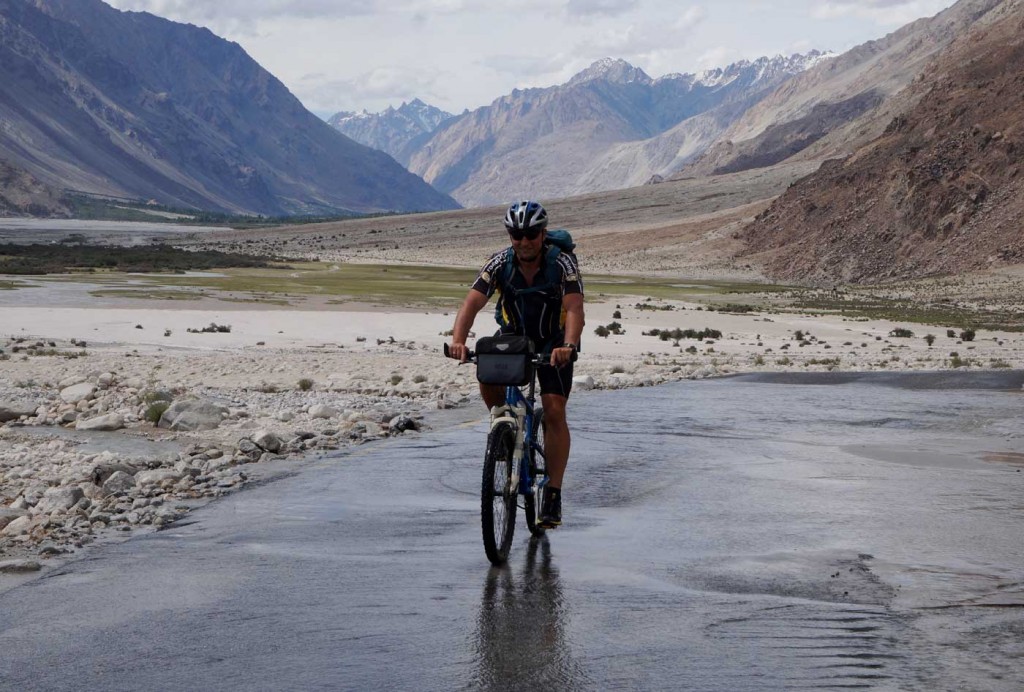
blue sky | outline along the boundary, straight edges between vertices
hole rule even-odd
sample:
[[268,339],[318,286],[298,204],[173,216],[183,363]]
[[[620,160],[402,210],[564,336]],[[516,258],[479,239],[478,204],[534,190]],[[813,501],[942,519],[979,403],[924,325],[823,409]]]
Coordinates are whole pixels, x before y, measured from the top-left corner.
[[106,0],[119,9],[151,12],[169,19],[205,26],[220,36],[239,43],[258,62],[286,84],[306,107],[324,117],[341,110],[379,111],[416,97],[453,113],[486,105],[512,89],[560,84],[601,57],[622,58],[655,77],[674,72],[694,72],[744,59],[818,49],[839,52],[886,34],[915,19],[930,16],[953,4],[953,0],[720,0],[690,3],[666,0],[217,0]]

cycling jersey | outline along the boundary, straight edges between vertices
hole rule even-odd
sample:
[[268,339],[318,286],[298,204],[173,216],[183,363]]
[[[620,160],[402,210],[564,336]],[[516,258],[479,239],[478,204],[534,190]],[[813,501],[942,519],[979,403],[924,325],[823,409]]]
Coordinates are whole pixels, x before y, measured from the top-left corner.
[[[514,253],[504,249],[492,255],[480,272],[472,288],[490,297],[493,293],[498,292],[496,318],[503,332],[525,335],[531,338],[542,353],[560,345],[564,340],[565,311],[561,300],[565,294],[583,293],[583,283],[575,257],[569,252],[558,253],[553,260],[548,258],[549,243],[545,243],[541,252],[541,264],[531,284],[527,282],[514,257]],[[506,271],[506,262],[513,262],[513,272]],[[553,261],[554,267],[547,265]],[[553,283],[551,277],[557,277]]]

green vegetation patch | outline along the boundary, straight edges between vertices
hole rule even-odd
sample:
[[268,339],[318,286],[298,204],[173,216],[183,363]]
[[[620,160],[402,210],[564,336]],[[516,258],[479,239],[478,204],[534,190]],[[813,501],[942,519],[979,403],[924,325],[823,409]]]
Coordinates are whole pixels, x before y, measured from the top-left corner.
[[829,297],[816,292],[796,296],[794,303],[795,308],[819,313],[838,314],[853,318],[874,319],[934,325],[958,325],[966,328],[977,329],[1015,331],[1024,331],[1024,314],[1011,310],[970,309],[946,303],[916,304],[906,300],[884,298],[866,295],[847,294],[843,297]]
[[251,294],[263,303],[286,295],[300,296],[325,296],[338,299],[328,302],[337,303],[356,301],[374,303],[409,305],[459,305],[476,275],[476,270],[426,266],[347,264],[333,264],[308,263],[294,266],[288,270],[264,268],[258,269],[233,269],[225,271],[223,276],[157,277],[145,277],[169,285],[179,284],[199,287],[205,290]]
[[3,264],[3,273],[19,275],[39,275],[77,271],[160,272],[179,272],[220,268],[255,267],[263,268],[272,266],[270,258],[215,251],[186,251],[163,244],[127,247],[65,243],[24,245],[5,243],[0,245],[0,260]]
[[124,288],[122,289],[102,289],[90,291],[90,295],[98,297],[113,297],[149,300],[188,301],[199,300],[208,296],[198,292],[178,290],[164,290],[145,288],[134,289]]
[[613,296],[617,295],[642,296],[665,300],[691,300],[698,296],[762,293],[779,293],[792,290],[792,287],[770,284],[747,283],[727,281],[704,281],[691,283],[669,278],[632,277],[608,275],[584,275],[585,287],[589,298],[601,294]]

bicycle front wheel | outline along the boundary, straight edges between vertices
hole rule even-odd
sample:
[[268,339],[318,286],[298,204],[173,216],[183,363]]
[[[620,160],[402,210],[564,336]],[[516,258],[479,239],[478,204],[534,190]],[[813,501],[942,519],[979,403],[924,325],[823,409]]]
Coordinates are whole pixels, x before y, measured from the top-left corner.
[[503,423],[496,426],[489,435],[483,470],[481,502],[482,534],[485,553],[492,564],[499,565],[506,561],[513,539],[518,489],[512,486],[511,480],[515,440],[515,432],[512,425]]
[[539,406],[534,408],[533,424],[533,438],[540,450],[530,449],[531,458],[530,471],[532,493],[524,497],[524,510],[527,527],[533,537],[539,537],[545,535],[545,529],[539,522],[543,503],[541,479],[546,476],[546,464],[543,454],[543,409]]

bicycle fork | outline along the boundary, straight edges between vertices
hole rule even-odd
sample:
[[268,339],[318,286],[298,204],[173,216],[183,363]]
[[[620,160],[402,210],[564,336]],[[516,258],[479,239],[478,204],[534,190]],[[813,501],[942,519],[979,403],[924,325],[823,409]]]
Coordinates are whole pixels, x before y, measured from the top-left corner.
[[523,454],[525,431],[526,405],[518,404],[514,406],[507,404],[496,406],[491,409],[491,428],[492,432],[498,424],[509,423],[515,432],[515,441],[511,463],[511,472],[508,486],[503,491],[505,496],[517,494],[519,485],[521,464],[523,463]]

